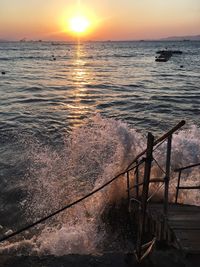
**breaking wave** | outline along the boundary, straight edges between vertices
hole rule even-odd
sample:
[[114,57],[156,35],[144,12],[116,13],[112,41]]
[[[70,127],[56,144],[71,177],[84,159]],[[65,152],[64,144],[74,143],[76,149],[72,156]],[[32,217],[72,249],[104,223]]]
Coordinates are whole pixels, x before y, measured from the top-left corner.
[[[84,121],[81,127],[74,129],[69,136],[65,136],[63,145],[58,148],[42,145],[38,140],[28,137],[20,138],[27,152],[22,156],[28,162],[26,174],[21,178],[20,185],[22,190],[26,191],[25,197],[19,202],[25,218],[23,224],[28,224],[85,195],[108,181],[127,167],[130,162],[145,148],[146,142],[145,136],[125,123],[112,119],[106,119],[98,115]],[[73,253],[86,254],[99,252],[105,249],[105,240],[110,238],[110,249],[114,247],[123,248],[116,242],[115,233],[108,237],[107,228],[107,223],[103,217],[105,210],[114,203],[120,203],[126,196],[126,181],[124,177],[120,177],[117,181],[83,202],[47,221],[31,231],[24,234],[22,242],[21,237],[2,243],[0,247],[0,253],[35,254],[46,254],[61,255]],[[170,200],[174,202],[174,196],[177,179],[177,174],[172,171],[176,168],[195,163],[200,162],[200,130],[195,125],[190,128],[173,135],[172,154],[172,170],[170,190]],[[181,191],[179,201],[185,203],[200,205],[199,191]],[[188,185],[197,185],[199,178],[199,167],[184,172],[182,182]],[[154,156],[164,170],[165,167],[165,157],[166,145],[165,143],[155,152]],[[154,164],[152,170],[152,177],[159,177],[163,175],[161,170]],[[162,192],[160,192],[155,201],[161,197]],[[156,188],[152,187],[151,192]]]

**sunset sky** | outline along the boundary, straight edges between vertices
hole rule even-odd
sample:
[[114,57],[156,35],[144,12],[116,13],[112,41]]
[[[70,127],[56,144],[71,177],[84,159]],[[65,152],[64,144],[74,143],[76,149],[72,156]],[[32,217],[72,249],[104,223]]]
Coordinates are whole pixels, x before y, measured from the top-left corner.
[[[124,40],[147,39],[154,39],[168,36],[191,35],[196,35],[200,34],[200,0],[0,0],[0,39],[18,40],[24,38],[30,39],[57,40],[70,40],[80,34],[82,39],[91,40]],[[80,23],[87,24],[82,29],[79,24],[76,32],[77,25],[69,26],[71,20],[78,16],[83,16],[88,21]]]

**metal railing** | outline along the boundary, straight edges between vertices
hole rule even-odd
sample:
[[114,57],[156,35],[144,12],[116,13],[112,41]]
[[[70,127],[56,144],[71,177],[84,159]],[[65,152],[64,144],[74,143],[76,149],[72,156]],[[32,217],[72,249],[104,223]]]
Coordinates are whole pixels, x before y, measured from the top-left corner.
[[[144,163],[146,164],[147,161],[152,162],[154,161],[155,163],[161,170],[164,174],[165,175],[163,179],[158,179],[160,178],[148,180],[148,184],[153,183],[163,182],[165,185],[165,213],[167,213],[168,197],[169,184],[170,172],[171,150],[172,142],[172,135],[178,130],[185,124],[185,121],[181,121],[174,127],[172,129],[156,140],[154,142],[154,136],[150,133],[148,134],[147,147],[147,148],[138,155],[129,165],[126,170],[127,180],[127,192],[128,202],[130,205],[131,197],[131,190],[135,188],[135,193],[136,197],[134,198],[138,199],[139,197],[139,193],[140,187],[144,185],[144,181],[140,182],[139,181],[139,167]],[[157,161],[153,156],[153,152],[159,148],[166,140],[167,142],[167,149],[166,162],[166,166],[165,170],[163,170]],[[152,136],[153,140],[152,145],[151,143],[152,151],[150,158],[149,159],[147,154],[148,150],[148,145],[151,139],[150,136]],[[130,186],[131,181],[130,180],[130,173],[133,169],[135,173],[134,178],[134,185]],[[144,157],[145,155],[146,153],[146,157]]]
[[196,189],[200,189],[200,184],[197,186],[181,186],[180,184],[182,171],[186,170],[187,169],[193,168],[199,166],[200,166],[200,163],[195,163],[197,164],[194,164],[183,167],[175,169],[174,172],[178,172],[178,178],[176,190],[175,203],[179,202],[178,201],[179,190],[182,189],[180,190],[185,190],[192,189],[190,190]]
[[[154,136],[150,133],[148,133],[147,142],[147,148],[136,157],[132,163],[128,166],[127,171],[127,193],[129,209],[130,211],[131,202],[133,201],[139,203],[139,218],[137,236],[136,248],[135,253],[139,262],[145,256],[147,255],[146,251],[150,245],[152,248],[152,242],[155,243],[155,238],[150,242],[148,242],[149,245],[146,244],[142,245],[144,237],[144,234],[147,211],[147,206],[152,197],[164,186],[163,206],[163,210],[166,221],[167,220],[168,212],[168,207],[169,203],[168,199],[169,193],[169,184],[170,178],[171,158],[172,135],[185,124],[185,121],[182,121],[158,139],[154,141]],[[165,141],[167,141],[166,154],[166,158],[165,171],[153,156],[153,152],[159,148]],[[165,176],[162,178],[150,179],[151,172],[152,162],[154,162],[162,172]],[[163,183],[152,193],[149,197],[149,186],[153,183]],[[144,173],[142,182],[139,181],[139,166],[144,163]],[[131,181],[130,176],[130,171],[134,170],[135,174],[134,180],[135,182],[133,186],[130,185]],[[135,197],[132,197],[132,190],[135,189]],[[139,193],[142,186],[142,190],[141,196]],[[145,246],[146,252],[142,253]]]

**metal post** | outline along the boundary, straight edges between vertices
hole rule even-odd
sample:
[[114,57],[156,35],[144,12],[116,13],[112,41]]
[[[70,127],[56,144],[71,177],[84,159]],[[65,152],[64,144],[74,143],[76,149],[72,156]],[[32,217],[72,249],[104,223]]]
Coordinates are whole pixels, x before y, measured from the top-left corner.
[[127,171],[127,190],[128,204],[128,211],[130,207],[130,184],[129,171]]
[[139,260],[141,258],[142,242],[144,229],[145,225],[146,215],[147,201],[148,197],[149,183],[151,170],[152,156],[153,150],[154,136],[150,133],[148,133],[147,148],[145,164],[144,177],[143,184],[143,188],[141,204],[141,208],[139,212],[139,223],[138,228],[139,226],[138,232],[136,248],[137,256]]
[[[137,186],[135,187],[136,193],[136,199],[138,199],[139,195],[139,184],[138,186],[139,183],[139,166],[137,166],[135,172],[135,179],[136,177],[135,183]],[[136,162],[136,165],[138,165],[138,159]]]
[[176,191],[175,203],[177,203],[179,190],[180,185],[181,173],[182,172],[180,169],[179,173],[177,186]]
[[164,198],[164,214],[166,218],[168,214],[168,198],[169,188],[170,172],[171,155],[172,136],[171,134],[168,138],[167,144],[167,148],[166,163],[166,175],[164,181],[165,179],[165,183]]

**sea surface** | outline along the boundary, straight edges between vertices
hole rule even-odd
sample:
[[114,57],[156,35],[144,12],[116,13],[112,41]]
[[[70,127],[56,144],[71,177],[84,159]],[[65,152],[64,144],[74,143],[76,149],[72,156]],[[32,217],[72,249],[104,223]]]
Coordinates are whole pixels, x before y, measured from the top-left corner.
[[[47,42],[16,42],[0,43],[0,215],[0,233],[1,237],[37,220],[88,193],[113,177],[125,168],[131,161],[145,146],[147,132],[151,131],[157,138],[181,120],[186,120],[186,126],[173,137],[172,168],[200,162],[200,41],[172,42],[97,42],[75,43]],[[84,202],[27,232],[1,244],[0,253],[43,254],[63,255],[73,253],[95,253],[112,250],[122,250],[130,245],[125,240],[121,241],[117,233],[112,232],[107,224],[106,207],[120,201],[125,195],[124,177],[119,181]],[[156,51],[165,49],[181,50],[184,54],[174,55],[167,63],[155,62]],[[200,205],[200,193],[195,191],[191,192],[180,193],[180,202]],[[197,184],[199,180],[199,168],[187,171],[183,179],[186,184]],[[163,146],[156,156],[161,165],[165,166]],[[176,175],[172,172],[171,201],[174,195]],[[154,167],[154,175],[160,171]]]

